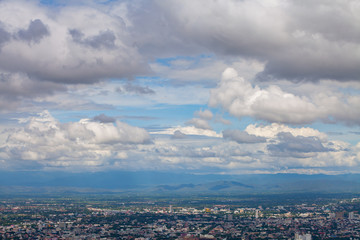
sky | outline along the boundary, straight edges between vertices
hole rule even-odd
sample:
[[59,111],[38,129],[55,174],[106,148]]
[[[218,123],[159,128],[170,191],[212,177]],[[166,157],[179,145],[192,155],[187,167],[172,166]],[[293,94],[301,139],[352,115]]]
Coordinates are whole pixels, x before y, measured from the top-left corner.
[[66,171],[75,172],[121,170],[136,171],[141,170],[182,172],[204,174],[210,173],[223,174],[280,173],[326,174],[360,173],[360,2],[355,0],[306,0],[302,1],[288,0],[131,0],[76,0],[72,1],[54,0],[0,0],[0,171]]

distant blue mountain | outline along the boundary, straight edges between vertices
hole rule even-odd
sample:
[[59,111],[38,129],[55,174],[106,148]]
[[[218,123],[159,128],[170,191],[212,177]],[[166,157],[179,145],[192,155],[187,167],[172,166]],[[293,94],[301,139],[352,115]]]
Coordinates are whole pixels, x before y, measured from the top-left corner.
[[337,193],[347,192],[360,193],[360,174],[328,175],[274,174],[234,175],[198,174],[171,172],[141,171],[136,172],[126,171],[86,172],[81,173],[59,172],[31,171],[18,171],[10,172],[2,171],[0,174],[0,192],[6,192],[37,191],[35,190],[50,192],[68,191],[75,192],[128,192],[171,193],[214,193],[218,192],[241,193],[276,193],[299,192],[314,192]]

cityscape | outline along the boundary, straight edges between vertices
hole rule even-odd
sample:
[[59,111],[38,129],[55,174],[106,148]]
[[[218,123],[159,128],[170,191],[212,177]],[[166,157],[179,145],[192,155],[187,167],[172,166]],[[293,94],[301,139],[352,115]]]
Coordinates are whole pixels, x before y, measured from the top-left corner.
[[0,240],[113,240],[118,239],[141,240],[195,240],[206,239],[235,240],[273,239],[300,240],[335,239],[360,240],[360,0],[55,0],[0,0]]
[[128,197],[118,198],[113,196],[105,197],[92,197],[92,200],[86,200],[82,197],[66,198],[48,198],[28,199],[24,198],[2,199],[0,203],[0,239],[146,239],[302,239],[306,240],[317,239],[360,239],[360,198],[340,199],[336,196],[323,196],[311,201],[306,200],[306,193],[301,200],[291,203],[281,200],[285,195],[275,196],[279,199],[273,203],[283,202],[285,205],[279,205],[268,202],[263,206],[254,207],[256,197],[240,199],[239,197],[224,198],[220,197],[200,197],[173,199],[169,198],[162,199],[134,197],[135,201]]

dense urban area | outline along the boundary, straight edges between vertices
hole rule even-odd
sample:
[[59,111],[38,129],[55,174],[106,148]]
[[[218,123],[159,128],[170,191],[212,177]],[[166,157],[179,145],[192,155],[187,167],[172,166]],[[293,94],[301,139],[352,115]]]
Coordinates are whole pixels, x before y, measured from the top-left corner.
[[169,198],[104,197],[92,198],[80,197],[66,198],[62,197],[52,198],[14,198],[0,199],[0,239],[307,239],[360,239],[360,198],[356,197],[346,198],[326,198],[320,197],[309,199],[302,197],[291,196],[287,200],[286,196],[280,196],[236,198],[216,197]]

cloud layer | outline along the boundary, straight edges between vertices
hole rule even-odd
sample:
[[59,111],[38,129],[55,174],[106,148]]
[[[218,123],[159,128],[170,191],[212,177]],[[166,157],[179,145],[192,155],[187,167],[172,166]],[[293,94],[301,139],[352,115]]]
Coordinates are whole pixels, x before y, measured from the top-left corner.
[[360,71],[358,67],[360,63],[359,46],[360,29],[358,23],[360,19],[357,13],[360,7],[354,0],[338,1],[304,1],[300,3],[296,1],[274,1],[270,2],[257,0],[238,1],[234,0],[222,1],[207,1],[206,6],[202,1],[180,0],[157,1],[177,30],[184,36],[195,44],[201,45],[218,54],[227,55],[234,55],[266,61],[265,70],[258,76],[265,80],[269,78],[282,78],[296,80],[306,79],[311,80],[325,79],[348,80],[358,80],[360,76]]
[[266,171],[264,172],[301,171],[318,169],[323,172],[339,168],[355,170],[359,169],[358,147],[339,141],[328,140],[327,135],[311,128],[291,128],[284,125],[273,124],[264,126],[250,125],[244,131],[236,130],[227,130],[223,132],[222,136],[210,130],[205,130],[192,127],[173,128],[160,132],[155,132],[150,135],[145,129],[135,127],[119,121],[111,122],[106,115],[95,116],[96,121],[85,119],[75,122],[61,123],[45,111],[37,116],[22,120],[23,127],[5,129],[0,136],[0,159],[2,169],[69,169],[78,170],[127,169],[177,170],[182,169],[204,171],[227,172],[232,173]]
[[146,130],[117,121],[115,124],[111,123],[103,123],[95,122],[85,119],[78,122],[61,123],[54,118],[46,110],[37,117],[32,117],[26,121],[26,125],[22,128],[14,129],[9,129],[4,132],[6,140],[1,147],[1,156],[2,160],[6,160],[10,166],[12,162],[23,161],[30,161],[38,163],[44,167],[49,167],[60,166],[64,167],[71,166],[99,166],[106,165],[107,161],[119,158],[119,156],[126,157],[126,150],[133,148],[138,144],[147,144],[151,143],[151,139]]
[[[333,1],[255,0],[194,1],[190,0],[90,1],[62,1],[45,5],[42,1],[0,0],[0,143],[0,168],[17,169],[39,168],[74,169],[167,169],[195,170],[201,172],[275,172],[359,170],[359,144],[356,135],[360,126],[360,26],[359,3],[354,0]],[[16,118],[25,117],[26,121],[14,122]],[[60,117],[56,120],[50,112]],[[126,119],[126,123],[117,119]]]

